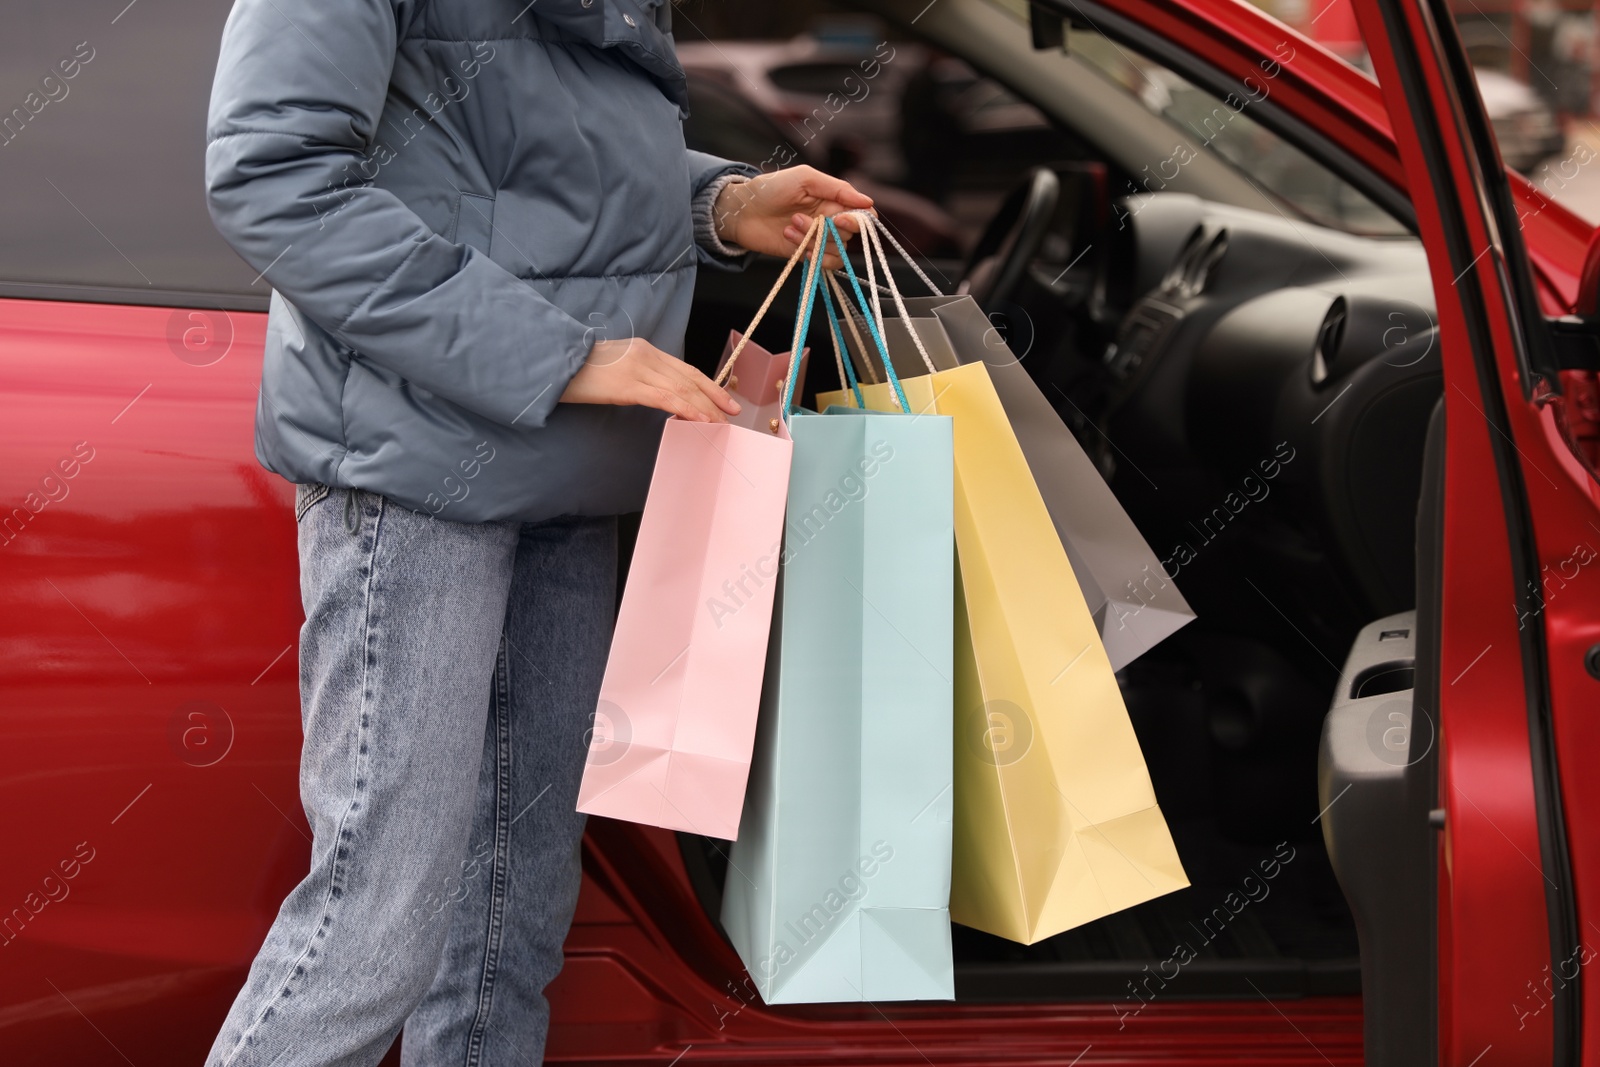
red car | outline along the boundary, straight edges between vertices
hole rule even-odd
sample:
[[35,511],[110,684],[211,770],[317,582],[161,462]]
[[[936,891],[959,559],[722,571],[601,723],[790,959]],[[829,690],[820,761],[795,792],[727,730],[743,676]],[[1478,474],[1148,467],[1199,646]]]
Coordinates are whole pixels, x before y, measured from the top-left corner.
[[[725,843],[594,819],[586,842],[584,890],[553,999],[550,1062],[949,1065],[1382,1064],[1527,1065],[1600,1063],[1600,981],[1586,967],[1600,947],[1600,791],[1584,753],[1600,751],[1600,240],[1550,196],[1600,164],[1582,144],[1529,181],[1505,171],[1444,0],[1352,0],[1377,80],[1237,0],[861,0],[908,56],[950,55],[1048,117],[1056,129],[998,200],[939,147],[950,104],[935,63],[901,80],[899,145],[907,194],[978,226],[964,260],[933,261],[934,277],[972,290],[1084,442],[1200,617],[1120,675],[1192,888],[1028,947],[956,928],[956,1003],[767,1007],[718,927]],[[290,487],[256,465],[251,442],[268,292],[211,230],[200,191],[203,117],[226,0],[15,4],[0,42],[0,700],[0,1065],[198,1064],[280,900],[308,863],[309,837],[297,800],[299,611]],[[740,276],[702,275],[690,358],[708,361],[773,277],[769,263]],[[723,9],[683,4],[676,31],[690,40]]]

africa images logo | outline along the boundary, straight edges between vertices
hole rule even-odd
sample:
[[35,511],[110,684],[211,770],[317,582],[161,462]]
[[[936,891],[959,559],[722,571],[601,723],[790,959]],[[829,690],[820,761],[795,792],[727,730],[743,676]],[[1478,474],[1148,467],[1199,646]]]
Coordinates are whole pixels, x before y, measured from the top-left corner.
[[862,900],[867,895],[867,884],[894,856],[894,848],[881,839],[872,844],[869,855],[861,854],[855,867],[847,870],[836,880],[836,886],[827,890],[820,899],[798,916],[784,923],[782,931],[795,941],[792,948],[783,935],[775,932],[772,953],[758,962],[761,979],[774,979],[780,969],[804,957],[821,944],[837,918]]

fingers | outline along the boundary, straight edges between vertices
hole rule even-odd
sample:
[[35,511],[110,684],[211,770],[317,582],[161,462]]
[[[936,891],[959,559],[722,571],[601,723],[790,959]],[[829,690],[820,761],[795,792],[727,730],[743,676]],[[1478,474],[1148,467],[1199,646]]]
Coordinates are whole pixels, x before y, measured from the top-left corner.
[[846,238],[860,231],[860,221],[852,212],[857,209],[847,209],[836,203],[829,202],[819,205],[813,214],[797,212],[790,217],[785,233],[792,232],[803,238],[815,216],[832,217],[836,227]]
[[637,403],[664,411],[688,421],[699,422],[725,421],[725,419],[705,395],[684,380],[666,375],[658,375],[638,383]]
[[798,246],[806,237],[810,230],[811,217],[796,213],[790,218],[783,231],[783,238],[792,246]]
[[639,399],[641,405],[664,411],[686,421],[706,423],[726,420],[720,416],[713,413],[708,404],[697,403],[689,390],[674,388],[670,383],[642,387]]
[[828,210],[836,205],[824,205],[823,214],[836,215],[835,224],[837,228],[846,239],[859,232],[861,223],[855,215]]
[[[789,246],[790,252],[807,239],[808,231],[805,227],[796,227],[792,222],[783,229],[783,237]],[[815,238],[815,234],[810,235]]]
[[[857,218],[852,214],[842,214],[834,204],[828,204],[819,209],[818,214],[833,218],[837,229],[846,237],[859,232],[860,224]],[[814,216],[796,212],[789,220],[789,229],[795,230],[802,236],[808,231]]]
[[640,405],[662,410],[691,422],[720,422],[741,411],[738,401],[702,373],[639,338],[597,343],[564,391],[561,400],[572,403]]
[[[797,213],[790,220],[783,232],[784,239],[793,247],[805,239],[812,217]],[[835,220],[842,240],[848,245],[853,236],[859,232],[859,225],[856,219],[850,216],[841,215]],[[825,242],[830,270],[841,265],[836,250],[836,246],[830,237]]]
[[666,411],[688,421],[705,422],[725,422],[728,415],[737,413],[741,407],[728,393],[694,368],[680,361],[661,354],[653,367],[641,374],[639,382],[642,392],[640,403]]
[[673,366],[689,379],[691,383],[719,409],[729,415],[738,414],[742,407],[733,396],[696,368],[680,360],[671,360]]
[[[814,219],[818,217],[836,217],[835,224],[843,240],[860,231],[860,223],[846,212],[872,209],[873,199],[856,189],[848,182],[807,166],[788,169],[753,180],[751,184],[764,181],[770,182],[776,205],[788,206],[793,211],[780,233],[791,251],[803,241]],[[830,267],[840,264],[837,255],[830,252]]]
[[851,210],[869,208],[874,204],[872,198],[856,189],[847,181],[807,167],[808,173],[803,174],[802,185],[806,192],[821,201],[831,201],[839,205],[841,210]]

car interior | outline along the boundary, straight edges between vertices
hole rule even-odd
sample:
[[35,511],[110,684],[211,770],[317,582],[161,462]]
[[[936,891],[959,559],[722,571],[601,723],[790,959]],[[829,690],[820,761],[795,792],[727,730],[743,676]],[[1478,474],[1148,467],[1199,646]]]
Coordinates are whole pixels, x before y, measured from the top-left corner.
[[[944,290],[971,292],[1079,439],[1198,616],[1118,676],[1191,887],[1026,947],[956,926],[957,998],[982,1001],[1149,997],[1149,977],[1185,948],[1192,957],[1163,997],[1349,994],[1362,988],[1356,926],[1324,846],[1318,790],[1318,744],[1330,705],[1411,691],[1411,609],[1418,607],[1417,519],[1429,425],[1442,391],[1431,284],[1406,201],[1331,158],[1270,101],[1270,85],[1231,86],[1093,4],[1076,5],[1072,24],[1054,28],[1018,2],[962,0],[924,10],[922,3],[836,4],[786,43],[740,41],[737,27],[699,26],[687,7],[674,26],[696,106],[685,128],[691,144],[771,168],[774,157],[831,168],[876,197],[880,214]],[[778,271],[770,262],[739,275],[702,271],[687,352],[706,369],[721,350],[729,323],[745,320]],[[726,843],[683,835],[683,853],[713,921],[726,865]],[[807,396],[832,387],[830,361],[813,361]],[[776,352],[789,345],[782,322],[761,327],[756,338]],[[827,332],[815,323],[808,343],[826,351]],[[1377,748],[1396,748],[1393,729],[1375,734]],[[922,291],[908,271],[901,289]]]

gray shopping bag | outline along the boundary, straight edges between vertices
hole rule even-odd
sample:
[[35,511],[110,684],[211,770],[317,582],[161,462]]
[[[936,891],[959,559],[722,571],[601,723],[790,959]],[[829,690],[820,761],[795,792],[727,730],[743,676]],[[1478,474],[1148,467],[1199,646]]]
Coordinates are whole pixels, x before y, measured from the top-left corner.
[[[1196,616],[1085,451],[972,296],[934,296],[905,298],[906,311],[938,371],[978,362],[986,363],[1006,416],[1011,423],[1091,611],[1114,670],[1120,670]],[[883,306],[885,339],[896,370],[904,378],[928,372],[903,322],[886,299]],[[844,331],[851,359],[863,380],[876,380],[879,372],[859,341],[867,340],[864,328]]]

